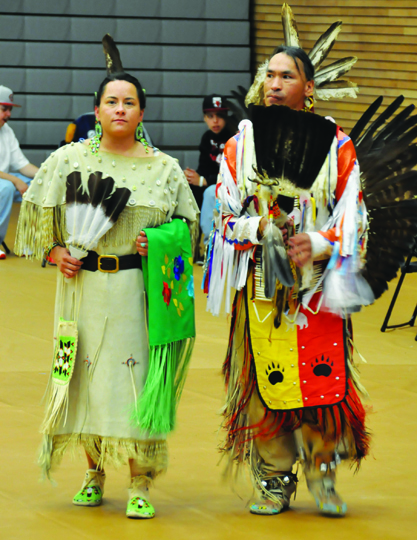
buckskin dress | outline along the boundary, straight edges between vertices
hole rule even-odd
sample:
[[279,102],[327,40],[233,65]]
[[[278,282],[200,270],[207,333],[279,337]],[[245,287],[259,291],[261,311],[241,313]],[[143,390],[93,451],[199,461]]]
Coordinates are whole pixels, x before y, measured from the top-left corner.
[[[96,463],[120,464],[133,457],[153,478],[167,468],[166,434],[151,435],[130,421],[131,413],[146,380],[148,368],[148,340],[146,324],[144,285],[142,270],[133,268],[112,273],[80,271],[77,277],[68,280],[58,271],[55,313],[55,332],[60,317],[78,322],[78,346],[73,374],[69,384],[67,409],[53,426],[43,427],[44,439],[40,463],[46,473],[59,462],[67,448],[82,445]],[[66,205],[66,178],[75,171],[79,172],[85,187],[91,173],[101,172],[104,178],[111,175],[117,187],[127,187],[131,192],[127,204],[113,227],[101,238],[95,251],[99,254],[127,255],[136,253],[135,240],[141,230],[168,222],[175,216],[184,217],[192,230],[197,223],[198,209],[183,173],[176,160],[160,152],[141,158],[126,157],[100,151],[93,156],[84,143],[72,143],[54,152],[42,165],[23,201],[19,219],[16,246],[16,254],[32,252],[31,258],[42,259],[46,248],[55,240],[64,245],[67,236],[65,215]]]

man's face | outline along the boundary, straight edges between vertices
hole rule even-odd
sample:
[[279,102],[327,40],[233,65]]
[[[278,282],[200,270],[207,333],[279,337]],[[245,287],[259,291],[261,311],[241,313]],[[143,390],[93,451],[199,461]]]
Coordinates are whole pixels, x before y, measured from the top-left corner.
[[204,119],[208,128],[208,129],[217,134],[221,132],[225,126],[226,125],[226,121],[225,119],[214,112],[208,112],[204,114]]
[[312,95],[314,88],[314,81],[307,81],[304,71],[303,63],[297,59],[297,66],[294,59],[282,52],[272,57],[269,63],[267,74],[264,83],[264,102],[266,106],[277,105],[285,105],[295,110],[300,110],[304,108],[305,104],[304,102],[306,97]]
[[0,128],[8,121],[11,115],[12,110],[12,106],[0,105]]

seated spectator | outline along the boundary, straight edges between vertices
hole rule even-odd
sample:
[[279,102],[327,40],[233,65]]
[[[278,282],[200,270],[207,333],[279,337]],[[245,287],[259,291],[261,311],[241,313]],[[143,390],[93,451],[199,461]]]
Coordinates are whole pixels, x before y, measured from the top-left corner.
[[[198,205],[201,210],[200,225],[203,231],[205,243],[207,241],[209,232],[210,232],[215,200],[215,188],[221,159],[225,144],[234,134],[227,124],[227,116],[229,108],[227,107],[225,98],[212,94],[204,98],[203,105],[204,120],[209,130],[203,134],[199,148],[200,152],[198,167],[196,171],[190,168],[186,168],[184,172]],[[199,262],[199,255],[197,255],[197,262]]]
[[[0,85],[0,246],[4,240],[7,230],[11,213],[12,203],[21,201],[23,193],[27,190],[32,179],[38,171],[38,167],[30,163],[21,150],[17,139],[12,128],[7,125],[11,115],[13,107],[21,107],[13,102],[13,94],[12,90],[4,86]],[[6,255],[0,248],[0,259],[5,259]],[[11,175],[8,171],[12,171]]]

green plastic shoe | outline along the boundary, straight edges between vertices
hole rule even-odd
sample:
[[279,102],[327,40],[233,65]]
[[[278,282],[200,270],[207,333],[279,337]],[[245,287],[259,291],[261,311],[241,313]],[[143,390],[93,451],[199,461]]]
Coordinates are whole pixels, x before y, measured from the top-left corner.
[[103,496],[104,488],[105,472],[91,469],[86,472],[85,479],[80,491],[73,497],[73,505],[92,507],[101,505]]

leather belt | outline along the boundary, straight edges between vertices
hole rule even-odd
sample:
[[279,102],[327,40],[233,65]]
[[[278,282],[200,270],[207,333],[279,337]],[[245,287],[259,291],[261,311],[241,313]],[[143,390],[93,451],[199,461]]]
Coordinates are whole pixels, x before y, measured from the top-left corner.
[[121,270],[136,268],[142,269],[142,258],[138,253],[119,257],[115,255],[100,255],[94,251],[89,251],[87,256],[82,259],[83,264],[81,268],[82,270],[86,270],[94,272],[98,270],[105,273],[115,273]]

